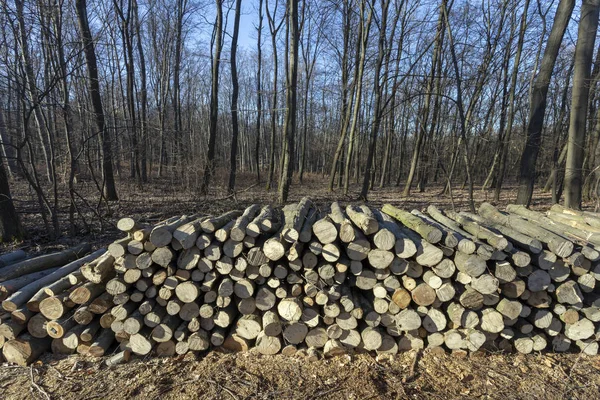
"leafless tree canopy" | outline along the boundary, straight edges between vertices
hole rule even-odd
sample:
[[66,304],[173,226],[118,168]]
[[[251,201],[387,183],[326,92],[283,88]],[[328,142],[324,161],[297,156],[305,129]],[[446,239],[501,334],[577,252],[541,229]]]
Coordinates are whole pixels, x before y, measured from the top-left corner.
[[552,192],[554,201],[577,209],[584,200],[598,198],[600,117],[598,89],[600,57],[596,41],[600,0],[273,0],[76,0],[0,0],[0,241],[22,236],[9,189],[17,183],[27,185],[50,237],[65,231],[58,216],[67,212],[71,234],[89,227],[90,219],[109,213],[123,182],[135,182],[142,193],[146,184],[163,180],[171,185],[200,195],[231,194],[255,184],[277,192],[278,202],[286,202],[290,185],[301,185],[307,176],[318,176],[331,192],[367,199],[375,187],[398,186],[398,196],[445,187],[440,195],[452,196],[452,188],[467,188],[473,208],[473,191],[484,190],[499,201],[510,182],[518,184],[518,203],[530,205],[535,186]]

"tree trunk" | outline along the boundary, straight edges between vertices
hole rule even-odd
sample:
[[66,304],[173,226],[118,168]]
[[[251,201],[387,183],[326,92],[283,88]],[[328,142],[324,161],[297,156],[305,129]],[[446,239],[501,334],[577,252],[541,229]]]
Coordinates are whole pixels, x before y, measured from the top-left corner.
[[275,144],[277,120],[278,94],[278,64],[277,41],[277,34],[285,19],[283,19],[276,27],[275,20],[278,3],[278,1],[275,2],[275,8],[272,16],[269,7],[269,2],[267,0],[265,4],[265,10],[267,15],[271,37],[273,57],[273,83],[271,111],[270,115],[271,119],[270,124],[271,124],[268,173],[266,186],[266,190],[270,190],[274,179],[275,163]]
[[255,153],[255,158],[257,179],[257,183],[260,183],[260,142],[262,118],[262,75],[262,49],[261,45],[262,39],[263,13],[263,0],[259,0],[259,23],[257,31],[257,108],[256,132]]
[[216,19],[214,31],[214,50],[212,62],[211,96],[210,105],[209,136],[206,164],[205,165],[203,179],[200,191],[203,194],[207,194],[211,179],[215,171],[215,152],[218,118],[218,106],[219,70],[223,36],[223,17],[222,8],[223,0],[216,0]]
[[494,196],[495,201],[499,201],[501,190],[506,169],[506,162],[508,155],[508,148],[512,134],[515,109],[515,94],[517,86],[517,81],[519,70],[521,56],[523,47],[527,21],[527,13],[529,5],[529,0],[526,0],[525,2],[520,24],[519,37],[517,47],[517,51],[513,63],[513,68],[511,78],[511,86],[508,100],[509,108],[506,132],[503,136],[503,142],[501,146],[498,169],[497,177]]
[[103,158],[102,162],[103,182],[103,195],[107,201],[118,200],[113,172],[112,159],[111,139],[105,127],[105,123],[99,84],[97,63],[93,40],[88,21],[86,0],[76,0],[76,8],[82,44],[85,55],[88,73],[89,87],[89,94],[91,99],[96,127],[101,139]]
[[232,87],[231,112],[232,124],[232,137],[230,157],[230,172],[228,184],[228,193],[233,193],[235,188],[236,171],[237,163],[238,141],[238,134],[239,130],[238,123],[238,103],[239,89],[236,57],[237,53],[237,46],[239,31],[239,26],[241,10],[241,0],[236,0],[234,23],[231,47],[231,65]]
[[575,60],[570,120],[564,186],[565,190],[565,207],[576,209],[581,207],[583,176],[582,172],[586,134],[589,90],[589,83],[600,9],[600,0],[583,0],[578,31],[578,38],[575,53]]
[[284,127],[285,139],[285,149],[283,167],[280,175],[280,179],[278,200],[280,204],[285,203],[287,199],[292,177],[293,167],[294,141],[296,132],[297,106],[297,80],[299,28],[298,30],[298,0],[288,0],[289,54],[287,77],[287,88],[286,99],[287,107]]
[[148,138],[147,125],[147,93],[146,70],[144,51],[143,49],[139,17],[137,0],[133,0],[134,20],[137,38],[137,48],[139,60],[140,76],[139,99],[141,112],[140,121],[140,134],[141,138],[140,151],[140,156],[141,182],[148,182],[147,162],[147,142]]
[[20,240],[24,234],[12,200],[7,174],[3,162],[0,162],[0,242],[8,242],[14,240]]
[[517,204],[529,205],[532,197],[535,180],[537,157],[540,149],[548,89],[552,73],[560,46],[574,7],[575,0],[561,0],[558,7],[548,42],[544,52],[539,73],[532,87],[530,102],[529,121],[527,125],[527,137],[525,146],[522,153],[519,174],[519,188],[516,201]]

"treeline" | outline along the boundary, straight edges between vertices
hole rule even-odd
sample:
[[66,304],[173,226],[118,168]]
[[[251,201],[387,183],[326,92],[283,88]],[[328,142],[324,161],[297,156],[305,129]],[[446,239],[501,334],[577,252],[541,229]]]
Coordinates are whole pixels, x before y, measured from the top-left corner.
[[[598,21],[599,0],[541,2],[528,0],[440,1],[410,0],[214,0],[104,0],[87,3],[83,0],[3,0],[0,18],[0,196],[0,237],[6,239],[22,235],[9,197],[12,179],[26,180],[39,206],[41,218],[51,236],[60,235],[59,211],[68,208],[71,233],[88,228],[89,214],[98,215],[109,202],[118,199],[120,182],[146,183],[166,179],[175,186],[209,194],[221,187],[231,193],[252,184],[235,182],[238,173],[254,174],[257,183],[278,192],[279,202],[285,202],[291,184],[301,184],[307,174],[319,174],[328,179],[329,190],[350,194],[357,185],[364,200],[374,187],[397,186],[404,196],[435,183],[451,196],[453,187],[468,187],[472,205],[474,186],[493,191],[497,201],[507,181],[519,182],[518,203],[530,204],[535,183],[552,192],[555,203],[564,197],[566,206],[578,208],[583,198],[596,198],[597,151],[600,128],[597,90],[600,73],[600,52],[595,50]],[[100,200],[82,194],[91,186],[97,188]]]

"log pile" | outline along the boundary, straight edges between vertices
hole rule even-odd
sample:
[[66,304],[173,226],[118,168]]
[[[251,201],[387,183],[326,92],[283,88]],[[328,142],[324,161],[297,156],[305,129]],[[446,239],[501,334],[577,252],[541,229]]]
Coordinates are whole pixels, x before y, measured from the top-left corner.
[[600,214],[570,210],[555,205],[545,214],[510,205],[505,213],[484,202],[476,214],[440,210],[434,206],[409,212],[386,204],[380,210],[363,205],[340,206],[337,202],[322,211],[306,197],[298,203],[278,208],[257,205],[216,216],[177,216],[150,228],[126,217],[117,224],[126,236],[85,258],[45,264],[30,262],[29,279],[15,285],[18,263],[0,268],[4,315],[0,327],[0,341],[7,361],[26,365],[48,349],[60,354],[79,353],[97,357],[115,353],[105,362],[111,365],[129,360],[130,354],[168,356],[217,348],[233,351],[253,350],[262,354],[303,354],[311,358],[361,349],[387,355],[416,348],[458,352],[486,349],[528,353],[545,350],[597,354],[600,334],[600,241]]

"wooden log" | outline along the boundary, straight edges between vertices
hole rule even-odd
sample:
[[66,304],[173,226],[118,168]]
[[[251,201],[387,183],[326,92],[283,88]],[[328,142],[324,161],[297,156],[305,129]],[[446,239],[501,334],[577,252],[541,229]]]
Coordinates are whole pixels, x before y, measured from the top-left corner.
[[11,279],[0,283],[0,301],[2,301],[23,287],[42,278],[47,275],[56,271],[58,267],[49,269],[21,276],[17,278]]
[[250,340],[256,339],[263,330],[263,325],[261,315],[257,313],[253,314],[241,316],[237,321],[235,331],[239,336],[245,339]]
[[12,312],[11,313],[11,319],[16,322],[20,324],[26,324],[27,322],[35,313],[24,306]]
[[428,306],[432,305],[435,301],[436,297],[436,293],[434,289],[426,283],[423,282],[415,287],[411,292],[412,299],[417,305],[422,306]]
[[[297,298],[288,298],[281,300],[277,306],[277,310],[280,317],[289,322],[299,321],[302,315],[302,306]],[[257,308],[261,309],[258,305],[258,297],[257,300]]]
[[477,222],[478,216],[471,214],[462,212],[460,213],[448,212],[448,216],[461,225],[463,229],[479,240],[484,240],[496,249],[503,250],[508,246],[508,240],[503,236],[489,229],[484,225]]
[[41,314],[36,314],[31,317],[27,323],[27,330],[30,335],[37,338],[44,338],[48,336],[46,328],[46,324],[48,320]]
[[597,246],[600,245],[600,232],[595,232],[588,230],[583,230],[579,228],[553,220],[545,216],[541,213],[527,209],[523,206],[517,205],[507,205],[507,211],[526,218],[531,221],[533,221],[548,230],[558,235],[575,238],[578,240],[591,243]]
[[445,314],[441,311],[433,307],[428,309],[427,313],[423,319],[422,324],[426,331],[430,333],[442,332],[446,328],[447,320]]
[[150,337],[148,332],[143,331],[130,336],[129,341],[129,347],[132,352],[138,355],[146,355],[150,353],[155,344],[154,340]]
[[[96,283],[101,283],[106,282],[110,279],[115,276],[114,258],[107,252],[95,260],[88,263],[82,266],[80,270],[85,278],[89,281]],[[138,258],[142,256],[141,254]]]
[[83,256],[91,250],[91,246],[85,242],[75,247],[59,252],[40,256],[15,263],[0,269],[0,283],[17,277],[52,268],[66,264]]
[[81,271],[77,270],[67,275],[44,287],[43,290],[47,296],[54,296],[78,284],[83,282],[85,279]]
[[311,208],[308,212],[299,235],[298,241],[302,243],[308,243],[312,240],[312,236],[313,226],[317,220],[319,216],[319,211],[315,208]]
[[433,205],[429,205],[427,209],[428,214],[436,221],[440,224],[451,230],[455,234],[459,240],[459,244],[457,246],[458,250],[459,250],[466,254],[471,254],[475,252],[477,248],[477,246],[472,239],[472,236],[467,232],[461,229],[459,225],[453,220],[442,213],[438,208]]
[[179,227],[189,222],[194,218],[185,215],[177,218],[173,218],[155,226],[151,231],[148,240],[157,248],[163,247],[168,245],[172,242],[173,236],[174,231]]
[[502,314],[494,309],[489,308],[482,311],[481,324],[481,329],[487,332],[498,333],[502,331],[505,327]]
[[40,312],[47,318],[52,320],[60,318],[66,312],[70,309],[74,307],[74,303],[70,303],[68,299],[70,293],[66,292],[58,296],[49,297],[40,302],[39,307]]
[[371,235],[376,233],[379,229],[379,225],[376,219],[371,211],[367,207],[363,208],[358,206],[348,205],[346,208],[346,214],[351,221],[366,235]]
[[26,326],[11,320],[7,320],[0,324],[0,335],[7,340],[12,340],[18,337],[20,333],[26,329]]
[[336,225],[333,221],[330,216],[325,216],[317,221],[313,224],[312,229],[313,233],[317,239],[321,244],[327,244],[335,242],[338,237],[338,229]]
[[493,293],[496,293],[499,287],[499,281],[493,275],[489,274],[483,274],[473,279],[470,284],[473,289],[484,295],[489,295]]
[[210,217],[201,222],[201,227],[205,233],[213,233],[220,228],[226,225],[226,224],[242,215],[242,212],[238,210],[232,210],[221,215],[217,217]]
[[50,337],[55,338],[62,338],[67,331],[76,326],[77,322],[73,318],[73,311],[55,320],[49,321],[46,325],[46,329]]
[[[444,226],[428,216],[415,209],[411,210],[411,212],[413,215],[417,216],[425,221],[429,224],[435,227],[441,231],[443,236],[442,241],[445,246],[451,248],[456,248],[460,242],[460,241],[464,239],[461,235]],[[473,245],[473,252],[475,249]]]
[[558,302],[560,303],[574,305],[582,303],[584,298],[579,286],[576,281],[569,280],[563,283],[556,289],[555,294]]
[[187,282],[182,282],[175,287],[175,293],[178,299],[184,303],[190,303],[194,301],[199,297],[201,290],[200,286],[198,283],[191,281],[185,281]]
[[1,255],[0,256],[0,269],[20,261],[25,259],[27,258],[27,254],[25,251],[21,250],[17,250]]
[[300,236],[301,231],[312,204],[310,200],[306,197],[303,197],[297,205],[290,205],[283,207],[282,211],[284,216],[284,223],[282,227],[281,236],[284,240],[290,243],[298,241]]
[[389,204],[384,204],[381,211],[399,220],[404,225],[417,233],[428,242],[432,244],[438,243],[442,238],[442,232],[438,229],[428,224],[420,218],[408,212],[394,207]]
[[[399,227],[403,234],[411,240],[415,245],[417,250],[415,255],[415,259],[417,263],[423,266],[431,267],[439,263],[443,259],[444,255],[443,251],[437,247],[425,240],[420,238],[410,230],[406,228]],[[398,254],[397,249],[395,254],[399,255]]]
[[26,366],[34,361],[42,354],[50,348],[51,342],[50,338],[36,338],[27,334],[25,334],[18,338],[5,342],[2,350],[3,356],[7,362],[23,366]]
[[94,357],[103,357],[108,351],[111,346],[115,340],[115,336],[111,330],[103,329],[93,343],[90,346],[88,350],[88,354]]
[[130,232],[140,229],[140,225],[132,218],[128,217],[123,217],[125,218],[120,218],[117,222],[117,229],[123,232],[129,233]]
[[257,216],[247,225],[246,230],[246,235],[256,238],[262,234],[272,233],[278,230],[280,226],[280,221],[279,212],[269,205],[262,208]]
[[527,252],[534,254],[538,254],[542,251],[543,247],[542,243],[538,240],[509,227],[492,221],[481,216],[468,213],[468,216],[472,219],[485,226],[498,232],[507,238],[513,244]]
[[302,322],[294,321],[287,324],[283,330],[283,338],[289,343],[297,345],[303,342],[305,339],[309,329],[307,325]]
[[560,257],[568,257],[573,251],[574,247],[572,242],[543,228],[542,226],[530,222],[518,216],[502,214],[494,207],[488,203],[483,202],[479,208],[479,214],[495,223],[509,227],[534,238],[548,245],[549,249]]
[[564,333],[566,337],[570,339],[575,341],[579,340],[583,340],[591,338],[595,333],[595,327],[593,322],[586,318],[582,318],[573,324],[565,324]]
[[[78,260],[69,263],[59,268],[55,271],[23,287],[2,302],[2,307],[7,311],[11,312],[24,305],[39,291],[42,290],[46,286],[64,277],[80,268],[85,263],[95,259],[103,254],[105,250],[101,249],[96,252]],[[32,306],[33,310],[31,311],[36,311],[34,306]]]
[[108,247],[108,251],[115,259],[124,256],[128,251],[128,246],[129,242],[133,239],[130,237],[126,237],[117,240],[109,245]]
[[487,270],[487,265],[485,261],[478,255],[474,254],[468,255],[458,251],[454,255],[454,263],[457,269],[471,277],[475,278],[483,274]]
[[236,334],[232,333],[226,337],[222,345],[222,348],[234,352],[244,352],[250,350],[250,342],[247,340],[242,338]]
[[201,223],[209,217],[204,216],[199,218],[189,221],[176,227],[172,232],[172,237],[178,241],[181,245],[184,250],[192,248],[202,233]]
[[389,215],[383,213],[378,210],[373,210],[374,214],[382,228],[393,233],[396,238],[394,246],[394,253],[399,257],[405,259],[414,256],[417,252],[417,247],[413,241],[405,234]]
[[586,211],[581,211],[568,208],[562,206],[558,204],[554,204],[550,209],[550,212],[555,213],[559,213],[567,216],[575,220],[580,221],[593,227],[600,228],[600,218],[598,217],[598,213],[594,213]]
[[107,293],[103,293],[92,301],[88,307],[89,311],[95,314],[102,314],[109,310],[114,305],[112,300],[112,296]]
[[282,344],[281,343],[281,339],[277,336],[271,336],[267,335],[263,332],[260,332],[256,339],[256,348],[258,352],[264,355],[274,355],[278,353],[281,349]]
[[124,350],[108,358],[104,361],[104,364],[109,367],[115,366],[123,363],[127,363],[129,360],[131,356],[131,351],[129,350]]

